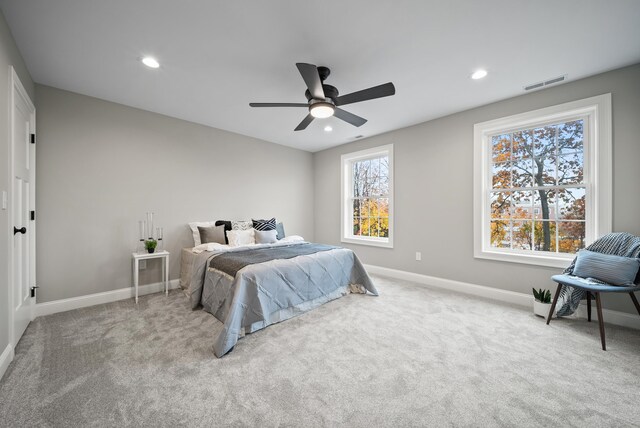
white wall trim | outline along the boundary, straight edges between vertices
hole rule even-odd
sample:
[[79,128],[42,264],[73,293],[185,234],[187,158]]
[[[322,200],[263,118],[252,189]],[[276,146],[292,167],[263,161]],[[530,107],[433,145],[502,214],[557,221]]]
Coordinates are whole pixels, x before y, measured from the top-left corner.
[[[627,313],[613,310],[603,309],[603,316],[605,323],[636,329],[640,329],[640,315]],[[587,319],[587,308],[585,303],[581,303],[576,313],[577,317],[580,318]],[[592,322],[597,321],[598,319],[594,301],[592,302]]]
[[[82,296],[41,303],[35,305],[35,317],[43,316],[66,311],[107,303],[128,299],[133,299],[135,292],[134,287],[127,287],[125,288]],[[161,292],[164,290],[164,284],[160,282],[139,286],[139,295],[143,295]],[[179,279],[169,280],[169,289],[175,289],[179,287]]]
[[[462,293],[519,305],[525,307],[532,308],[532,296],[528,294],[469,283],[404,271],[372,265],[365,264],[364,267],[369,273],[414,282],[420,284]],[[603,316],[606,323],[636,329],[640,329],[640,315],[627,313],[613,310],[603,309]],[[580,318],[586,319],[587,315],[586,305],[581,304],[575,315]],[[594,306],[592,309],[592,321],[597,321],[597,316]]]
[[14,357],[14,350],[11,344],[8,344],[0,356],[0,380],[1,380]]
[[478,296],[524,306],[532,306],[532,296],[527,294],[505,290],[474,284],[441,278],[410,272],[370,265],[364,265],[366,270],[370,273],[377,274],[397,279],[405,280],[431,286]]
[[585,241],[587,245],[604,235],[612,231],[612,122],[611,93],[605,94],[475,124],[474,133],[474,257],[479,258],[561,268],[568,266],[574,255],[539,251],[496,248],[490,246],[490,224],[491,212],[488,194],[492,186],[491,177],[491,137],[497,133],[511,132],[515,130],[567,120],[585,119],[584,169],[586,200],[586,232]]
[[[354,244],[388,248],[393,248],[394,230],[394,144],[385,145],[341,155],[341,242]],[[347,208],[350,204],[349,200],[352,196],[352,185],[353,179],[352,162],[374,157],[386,156],[388,157],[389,163],[389,195],[388,193],[389,234],[388,238],[371,237],[357,236],[353,235],[353,220],[351,207],[347,212]]]

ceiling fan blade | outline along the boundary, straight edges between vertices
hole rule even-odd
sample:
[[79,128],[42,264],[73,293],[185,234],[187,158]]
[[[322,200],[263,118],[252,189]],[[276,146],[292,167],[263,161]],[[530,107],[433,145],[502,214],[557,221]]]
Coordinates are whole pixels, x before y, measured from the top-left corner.
[[314,117],[310,114],[309,113],[295,129],[294,131],[298,131],[306,129],[309,124],[314,120]]
[[322,87],[322,82],[319,75],[318,70],[316,66],[312,64],[302,63],[296,63],[296,65],[311,94],[314,99],[324,100],[325,96],[324,91]]
[[334,116],[357,127],[363,126],[368,120],[361,117],[346,111],[339,108],[335,108],[334,112]]
[[336,105],[340,106],[363,101],[384,97],[394,95],[395,93],[395,88],[392,82],[384,84],[366,89],[341,96],[336,99]]
[[249,105],[252,107],[308,107],[309,105],[305,103],[250,103]]

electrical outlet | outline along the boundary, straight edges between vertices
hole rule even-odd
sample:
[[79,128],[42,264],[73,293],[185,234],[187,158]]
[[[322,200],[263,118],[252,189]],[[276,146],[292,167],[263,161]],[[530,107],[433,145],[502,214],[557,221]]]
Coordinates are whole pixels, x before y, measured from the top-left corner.
[[421,261],[421,252],[416,252],[416,256],[415,257],[416,261]]
[[139,262],[139,266],[140,270],[142,270],[146,269],[147,265],[147,261],[145,260],[140,260]]

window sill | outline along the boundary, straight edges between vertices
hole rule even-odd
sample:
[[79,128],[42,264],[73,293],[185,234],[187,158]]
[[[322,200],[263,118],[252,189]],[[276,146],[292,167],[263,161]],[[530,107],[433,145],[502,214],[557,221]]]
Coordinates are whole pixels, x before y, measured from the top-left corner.
[[393,248],[393,242],[390,240],[385,241],[374,239],[361,238],[349,237],[343,237],[340,242],[361,245],[380,247],[387,248]]
[[559,268],[563,269],[569,266],[575,257],[575,254],[557,255],[543,255],[521,254],[496,250],[484,250],[482,251],[477,251],[474,255],[475,258],[487,259],[490,260],[526,264],[547,267]]

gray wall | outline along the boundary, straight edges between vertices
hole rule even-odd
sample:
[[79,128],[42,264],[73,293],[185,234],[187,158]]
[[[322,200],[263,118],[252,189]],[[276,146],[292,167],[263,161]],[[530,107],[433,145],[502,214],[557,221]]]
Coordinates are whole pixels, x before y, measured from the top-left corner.
[[[132,283],[131,254],[138,239],[138,220],[143,219],[147,210],[156,212],[156,224],[164,227],[167,249],[171,251],[170,278],[178,278],[180,248],[194,246],[187,223],[191,221],[276,217],[284,223],[287,234],[299,234],[313,240],[313,159],[310,153],[73,93],[38,85],[37,90],[37,251],[38,303],[128,287]],[[150,262],[149,268],[141,273],[141,284],[160,281],[159,264]]]
[[[315,237],[317,241],[334,244],[340,243],[340,158],[342,154],[390,143],[394,144],[395,170],[395,233],[393,250],[359,245],[345,245],[355,250],[364,263],[530,294],[531,287],[554,287],[549,277],[560,270],[520,264],[474,259],[473,251],[473,124],[484,121],[610,92],[612,96],[613,119],[614,183],[613,230],[640,234],[640,166],[640,65],[635,65],[541,91],[502,101],[324,151],[315,154],[315,204],[316,210]],[[608,296],[604,300],[607,307],[634,313],[629,296]],[[422,261],[415,261],[415,251],[422,251]]]
[[[34,102],[34,84],[19,52],[5,20],[4,15],[0,11],[0,191],[9,191],[10,182],[9,171],[9,103],[10,95],[9,90],[10,66],[14,67],[22,83]],[[8,211],[0,209],[0,337],[0,354],[4,351],[9,341],[9,304],[8,253],[9,239],[11,239]]]

